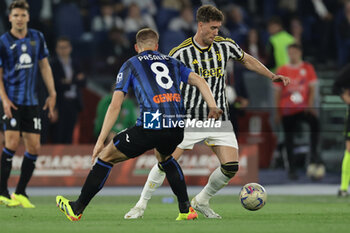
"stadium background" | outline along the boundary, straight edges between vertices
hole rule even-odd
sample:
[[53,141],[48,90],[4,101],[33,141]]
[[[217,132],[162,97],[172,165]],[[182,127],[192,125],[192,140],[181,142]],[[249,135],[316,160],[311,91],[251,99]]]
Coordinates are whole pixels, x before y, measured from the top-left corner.
[[[109,92],[121,64],[127,59],[135,54],[133,48],[135,32],[142,27],[147,26],[157,29],[160,34],[160,51],[166,54],[175,46],[194,33],[196,24],[194,16],[197,8],[202,4],[214,4],[225,13],[226,20],[220,32],[222,36],[231,37],[245,50],[248,45],[248,35],[251,29],[258,31],[259,59],[265,64],[267,60],[265,50],[269,37],[267,30],[267,21],[274,16],[280,17],[286,30],[291,34],[299,37],[305,51],[304,59],[314,64],[319,79],[318,86],[317,106],[321,123],[321,132],[320,151],[327,167],[327,176],[322,180],[317,182],[337,184],[340,180],[341,161],[344,148],[343,132],[346,107],[337,96],[332,95],[331,88],[336,72],[348,62],[348,57],[350,36],[345,32],[350,26],[346,16],[350,13],[344,6],[346,1],[325,0],[321,1],[301,0],[219,0],[215,1],[185,0],[85,0],[78,1],[68,0],[28,0],[30,7],[30,27],[40,30],[44,33],[51,56],[55,56],[55,40],[61,36],[69,36],[73,45],[73,56],[80,61],[87,78],[87,85],[83,91],[84,106],[75,129],[72,145],[52,145],[50,131],[43,130],[42,139],[44,146],[31,185],[52,185],[80,186],[89,168],[87,162],[96,139],[93,132],[98,101]],[[243,115],[239,116],[239,140],[241,151],[242,168],[239,174],[232,183],[241,184],[251,181],[258,181],[265,184],[273,184],[290,183],[284,171],[283,148],[280,152],[277,147],[283,139],[283,135],[273,123],[273,91],[269,81],[253,73],[241,69],[232,63],[228,68],[228,85],[233,86],[240,78],[246,85],[249,104]],[[189,185],[202,185],[206,183],[206,178],[214,167],[209,167],[215,159],[208,149],[201,145],[195,150],[184,157],[183,166],[185,171],[191,172],[189,180]],[[133,161],[114,169],[115,178],[111,177],[106,185],[142,185],[149,170],[155,162],[151,154],[147,158]],[[305,159],[307,162],[308,146],[307,129],[301,127],[296,150],[300,159],[300,167],[301,179],[292,183],[307,183],[312,182],[305,174]],[[6,10],[10,0],[0,1],[0,33],[5,32],[9,27]],[[16,180],[23,149],[19,149],[14,160],[14,169],[10,184]],[[189,22],[184,26],[180,23],[172,25],[172,20],[182,16]],[[101,14],[107,14],[112,23],[107,25],[101,21]],[[44,129],[49,128],[49,122],[43,114]],[[320,2],[324,8],[318,9],[313,2]],[[40,92],[42,101],[46,93]],[[129,178],[123,180],[121,176]]]

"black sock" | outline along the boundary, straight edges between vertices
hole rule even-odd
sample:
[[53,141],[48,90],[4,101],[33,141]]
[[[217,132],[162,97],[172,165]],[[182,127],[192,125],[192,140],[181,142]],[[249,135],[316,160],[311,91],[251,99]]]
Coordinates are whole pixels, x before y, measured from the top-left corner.
[[84,184],[82,188],[81,193],[77,201],[73,202],[70,202],[71,205],[75,214],[79,214],[82,213],[91,200],[102,188],[109,175],[110,172],[113,165],[111,164],[98,159],[96,163],[88,175]]
[[27,196],[25,190],[28,183],[32,176],[33,172],[35,168],[35,163],[37,159],[37,155],[34,155],[27,152],[25,152],[23,160],[21,167],[21,173],[20,177],[15,193],[17,194],[21,194],[25,196]]
[[159,163],[165,172],[168,181],[174,194],[176,195],[178,200],[180,213],[188,213],[190,205],[187,192],[187,189],[183,173],[181,167],[173,157],[172,157],[164,162]]
[[15,151],[10,150],[4,147],[3,150],[1,157],[0,172],[0,195],[6,196],[6,197],[10,198],[10,196],[8,190],[8,180],[11,172],[12,166],[12,159],[14,155]]

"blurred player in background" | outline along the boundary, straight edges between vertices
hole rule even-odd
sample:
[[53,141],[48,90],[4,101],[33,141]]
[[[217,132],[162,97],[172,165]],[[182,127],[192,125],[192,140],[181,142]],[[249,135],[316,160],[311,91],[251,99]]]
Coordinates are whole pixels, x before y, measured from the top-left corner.
[[[132,127],[135,123],[137,119],[137,115],[136,108],[134,101],[126,95],[122,104],[120,113],[116,122],[115,123],[106,139],[106,143],[113,139],[116,134],[127,128]],[[97,107],[96,112],[96,117],[94,123],[94,135],[97,139],[99,135],[102,128],[103,122],[107,111],[112,99],[114,90],[115,88],[113,84],[113,92],[109,93],[100,100]]]
[[348,105],[348,109],[346,117],[345,126],[345,145],[346,147],[342,163],[341,184],[338,194],[339,197],[344,197],[348,196],[348,190],[350,179],[350,65],[347,65],[337,76],[333,87],[334,93],[339,94],[343,101]]
[[275,83],[275,89],[276,115],[276,124],[282,122],[283,126],[286,147],[289,166],[288,175],[289,179],[294,180],[299,178],[296,172],[297,168],[296,160],[294,152],[295,147],[294,142],[294,137],[297,132],[301,130],[297,127],[302,122],[308,123],[310,130],[310,153],[311,151],[310,161],[308,167],[308,175],[314,179],[319,179],[324,176],[325,170],[321,157],[317,150],[319,141],[319,133],[320,129],[318,116],[314,104],[317,81],[317,76],[312,64],[302,61],[302,49],[300,45],[296,44],[290,44],[288,48],[289,63],[280,67],[277,71],[278,74],[290,77],[292,81],[290,85],[286,86]]
[[[29,29],[27,25],[29,21],[29,6],[27,2],[23,0],[17,0],[12,2],[9,8],[9,20],[11,24],[11,30],[0,37],[0,96],[3,104],[4,116],[5,146],[2,151],[0,172],[0,203],[9,206],[14,206],[21,205],[25,208],[33,208],[35,207],[29,200],[25,190],[34,170],[36,161],[40,148],[40,142],[41,120],[39,114],[40,110],[38,104],[36,85],[37,81],[37,70],[39,66],[45,84],[49,94],[43,109],[49,109],[49,118],[53,115],[56,99],[56,93],[51,68],[48,61],[48,52],[43,34],[33,29]],[[15,191],[10,197],[7,185],[12,166],[12,159],[18,147],[22,134],[26,151],[24,157],[21,168],[21,175]]]
[[[202,77],[208,84],[214,94],[215,101],[224,112],[221,118],[222,126],[219,130],[212,131],[197,129],[193,132],[185,131],[184,139],[172,155],[177,161],[185,150],[192,149],[196,143],[204,141],[209,145],[218,158],[221,165],[210,175],[208,183],[201,192],[192,199],[191,204],[195,210],[200,211],[206,218],[221,218],[221,216],[213,211],[209,206],[209,200],[233,178],[238,170],[238,145],[228,113],[228,106],[225,92],[226,74],[225,68],[229,59],[233,59],[242,63],[246,68],[266,77],[274,81],[281,81],[286,85],[290,82],[287,77],[276,75],[270,71],[256,59],[241,50],[241,49],[232,39],[219,37],[218,33],[224,19],[222,12],[213,6],[205,5],[198,9],[197,14],[197,32],[194,37],[188,38],[181,44],[170,51],[170,56],[180,60]],[[165,172],[156,164],[151,170],[139,200],[135,206],[129,212],[125,214],[124,219],[130,219],[141,218],[153,193],[163,182],[165,178]],[[186,113],[191,116],[191,119],[205,120],[209,109],[198,89],[192,86],[184,84],[181,91],[184,98]]]
[[[184,105],[180,92],[180,82],[196,86],[202,94],[210,109],[208,117],[218,119],[223,112],[217,106],[207,83],[190,69],[179,61],[156,51],[158,47],[158,35],[154,30],[147,28],[137,32],[135,50],[139,53],[127,61],[121,68],[117,77],[115,91],[110,105],[107,111],[101,132],[95,146],[92,158],[94,162],[97,156],[97,161],[88,175],[79,197],[76,201],[72,202],[61,196],[56,197],[57,205],[72,222],[80,219],[84,210],[91,200],[103,186],[114,164],[136,157],[151,149],[155,148],[155,153],[161,167],[165,172],[171,187],[178,200],[180,212],[176,220],[188,220],[197,218],[197,214],[190,205],[183,173],[178,163],[171,155],[183,138],[183,128],[178,126],[164,127],[155,123],[161,123],[160,119],[163,114],[170,117],[173,122],[183,122]],[[140,107],[140,114],[135,126],[119,133],[105,148],[104,143],[111,129],[117,120],[124,98],[128,91],[129,87],[133,88]]]

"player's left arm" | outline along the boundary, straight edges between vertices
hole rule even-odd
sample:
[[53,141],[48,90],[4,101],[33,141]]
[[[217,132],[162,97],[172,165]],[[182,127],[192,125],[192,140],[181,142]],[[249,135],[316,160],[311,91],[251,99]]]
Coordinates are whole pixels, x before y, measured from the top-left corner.
[[278,75],[273,73],[259,61],[257,59],[250,55],[246,53],[244,53],[244,56],[241,62],[247,69],[253,71],[270,79],[274,82],[283,82],[283,83],[285,86],[289,84],[290,80],[289,78],[282,75]]
[[56,102],[56,93],[53,76],[51,68],[47,57],[44,58],[38,61],[39,65],[39,66],[42,76],[44,82],[48,91],[49,96],[47,98],[45,102],[45,104],[43,108],[44,110],[49,109],[49,115],[48,113],[49,118],[53,117],[54,115],[54,110]]

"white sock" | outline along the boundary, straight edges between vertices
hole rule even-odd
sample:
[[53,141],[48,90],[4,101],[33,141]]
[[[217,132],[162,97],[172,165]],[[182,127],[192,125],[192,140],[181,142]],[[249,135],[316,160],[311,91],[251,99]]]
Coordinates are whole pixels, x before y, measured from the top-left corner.
[[151,170],[149,174],[146,182],[143,189],[139,200],[136,205],[137,207],[146,208],[147,204],[147,203],[151,198],[155,190],[163,183],[166,176],[165,172],[160,170],[158,166],[158,164],[155,164]]
[[209,204],[209,200],[220,190],[227,185],[229,181],[231,178],[228,177],[221,172],[221,167],[218,167],[210,176],[207,184],[200,193],[196,195],[196,199],[200,204],[204,204],[205,205]]

